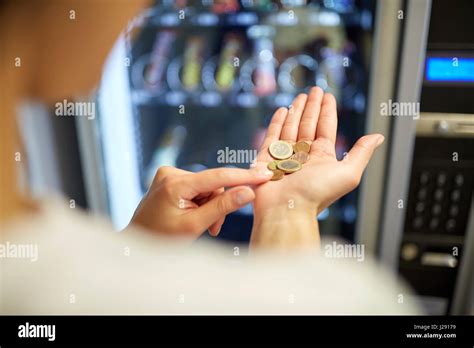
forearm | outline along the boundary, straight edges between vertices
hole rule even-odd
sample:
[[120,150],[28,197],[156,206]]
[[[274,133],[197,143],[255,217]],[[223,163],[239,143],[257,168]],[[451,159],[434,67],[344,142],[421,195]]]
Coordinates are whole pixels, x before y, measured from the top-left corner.
[[259,248],[264,248],[282,250],[303,249],[319,248],[320,242],[320,237],[318,223],[316,217],[316,212],[313,208],[298,209],[289,205],[269,208],[262,212],[257,211],[255,214],[250,244],[252,249]]

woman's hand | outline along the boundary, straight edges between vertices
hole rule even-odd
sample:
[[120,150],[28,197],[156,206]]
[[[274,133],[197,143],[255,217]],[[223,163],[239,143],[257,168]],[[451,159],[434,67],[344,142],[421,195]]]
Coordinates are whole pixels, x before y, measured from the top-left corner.
[[[178,236],[196,239],[208,228],[211,235],[216,236],[220,231],[226,215],[241,208],[255,199],[254,191],[249,187],[241,185],[256,185],[266,182],[272,177],[272,173],[265,168],[248,170],[231,168],[222,168],[206,170],[198,173],[194,173],[171,167],[161,167],[158,171],[149,190],[138,207],[130,223],[142,226],[153,231],[173,236]],[[224,191],[224,187],[233,187],[228,190]]]
[[263,168],[273,159],[268,151],[270,144],[277,140],[300,141],[311,141],[310,158],[299,171],[291,174],[278,181],[272,181],[255,188],[254,214],[254,223],[251,241],[251,246],[270,245],[285,248],[293,246],[314,246],[319,244],[319,235],[316,217],[318,213],[338,199],[358,186],[362,175],[374,151],[385,139],[381,134],[366,135],[359,139],[342,161],[336,159],[335,145],[337,129],[337,111],[335,98],[330,94],[325,94],[319,87],[314,87],[308,95],[302,94],[297,97],[290,108],[281,108],[276,111],[268,128],[266,137],[257,158],[256,168]]

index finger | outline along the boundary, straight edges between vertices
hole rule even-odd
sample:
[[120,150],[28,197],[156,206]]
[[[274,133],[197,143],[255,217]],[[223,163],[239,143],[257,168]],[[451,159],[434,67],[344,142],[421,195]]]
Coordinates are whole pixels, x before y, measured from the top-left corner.
[[183,196],[190,196],[185,198],[192,198],[202,192],[209,192],[223,187],[227,187],[243,185],[256,185],[266,182],[272,178],[273,172],[265,168],[242,169],[236,168],[217,168],[215,169],[211,169],[181,177],[182,183],[182,188],[187,189],[183,194]]

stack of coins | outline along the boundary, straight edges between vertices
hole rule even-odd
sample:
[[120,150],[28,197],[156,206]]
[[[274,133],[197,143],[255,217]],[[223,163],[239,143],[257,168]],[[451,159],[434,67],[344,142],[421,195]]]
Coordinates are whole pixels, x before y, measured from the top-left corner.
[[271,161],[267,166],[273,173],[272,182],[283,178],[285,174],[290,174],[301,169],[303,164],[308,161],[311,142],[303,141],[295,142],[297,143],[279,140],[272,143],[269,147],[269,153],[275,160]]

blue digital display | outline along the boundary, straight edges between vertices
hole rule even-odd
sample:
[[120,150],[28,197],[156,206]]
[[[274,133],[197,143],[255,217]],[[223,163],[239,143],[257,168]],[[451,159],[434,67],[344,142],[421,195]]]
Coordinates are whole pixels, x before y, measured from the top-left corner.
[[433,82],[460,82],[469,83],[474,82],[474,58],[455,57],[428,57],[426,61],[426,81]]

